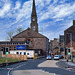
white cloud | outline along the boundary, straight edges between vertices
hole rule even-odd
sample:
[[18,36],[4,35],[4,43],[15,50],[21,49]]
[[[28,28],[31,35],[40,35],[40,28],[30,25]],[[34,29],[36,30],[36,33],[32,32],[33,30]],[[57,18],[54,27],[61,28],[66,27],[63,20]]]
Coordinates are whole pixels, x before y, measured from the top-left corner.
[[60,0],[60,3],[65,3],[65,0]]
[[24,3],[22,7],[22,10],[21,8],[17,14],[16,20],[19,20],[23,18],[27,19],[31,16],[29,15],[31,12],[31,7],[30,3],[32,2],[28,1]]
[[5,4],[1,10],[0,8],[0,17],[4,17],[6,13],[8,13],[11,7],[12,6],[8,3],[9,4]]
[[66,3],[59,5],[57,5],[57,1],[59,0],[54,0],[53,4],[51,4],[47,7],[46,11],[45,9],[43,13],[42,11],[42,14],[40,18],[40,20],[45,20],[51,18],[55,19],[53,18],[57,19],[61,19],[60,20],[64,18],[65,17],[69,16],[75,12],[74,8],[75,10],[75,3],[71,4],[71,3],[66,4]]
[[21,3],[18,1],[17,1],[14,9],[19,9],[21,7]]
[[68,4],[64,5],[61,9],[61,7],[59,8],[60,10],[59,9],[57,14],[56,12],[56,15],[52,18],[60,18],[68,16],[75,12],[74,8],[75,10],[75,3],[72,5]]
[[46,0],[45,4],[47,5],[50,4],[51,0]]

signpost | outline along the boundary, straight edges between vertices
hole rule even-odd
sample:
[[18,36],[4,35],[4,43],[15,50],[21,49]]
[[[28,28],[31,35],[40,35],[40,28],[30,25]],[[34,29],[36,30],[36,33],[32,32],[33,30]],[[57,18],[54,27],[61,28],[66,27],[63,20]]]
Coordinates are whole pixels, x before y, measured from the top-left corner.
[[8,47],[5,47],[5,51],[6,57],[6,67],[7,65],[7,59],[8,51]]

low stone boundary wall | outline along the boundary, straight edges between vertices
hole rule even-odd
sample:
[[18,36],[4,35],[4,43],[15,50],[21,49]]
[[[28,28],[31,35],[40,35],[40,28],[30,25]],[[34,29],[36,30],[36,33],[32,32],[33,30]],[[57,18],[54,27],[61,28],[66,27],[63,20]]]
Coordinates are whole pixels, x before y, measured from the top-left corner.
[[23,60],[27,60],[27,56],[25,55],[21,55],[13,54],[9,54],[8,53],[7,58],[18,59]]

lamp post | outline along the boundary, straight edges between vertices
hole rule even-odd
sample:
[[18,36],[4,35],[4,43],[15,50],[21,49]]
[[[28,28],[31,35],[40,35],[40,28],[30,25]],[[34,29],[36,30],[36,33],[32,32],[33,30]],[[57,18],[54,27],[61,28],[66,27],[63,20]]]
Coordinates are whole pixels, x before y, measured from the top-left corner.
[[72,60],[72,33],[68,33],[66,34],[70,34],[70,48],[71,58],[71,62]]

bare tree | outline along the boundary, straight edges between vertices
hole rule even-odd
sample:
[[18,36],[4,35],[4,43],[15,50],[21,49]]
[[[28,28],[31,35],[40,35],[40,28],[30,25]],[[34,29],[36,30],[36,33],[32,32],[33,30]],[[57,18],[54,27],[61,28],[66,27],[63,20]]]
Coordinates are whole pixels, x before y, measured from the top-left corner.
[[24,30],[24,28],[20,27],[15,31],[11,31],[7,32],[8,37],[7,35],[6,40],[10,41],[14,35],[18,34]]
[[13,36],[14,32],[15,31],[9,31],[11,32],[7,32],[7,36],[8,35],[6,39],[7,40],[9,40],[10,41]]
[[24,30],[24,28],[20,27],[17,29],[17,34],[18,34]]

